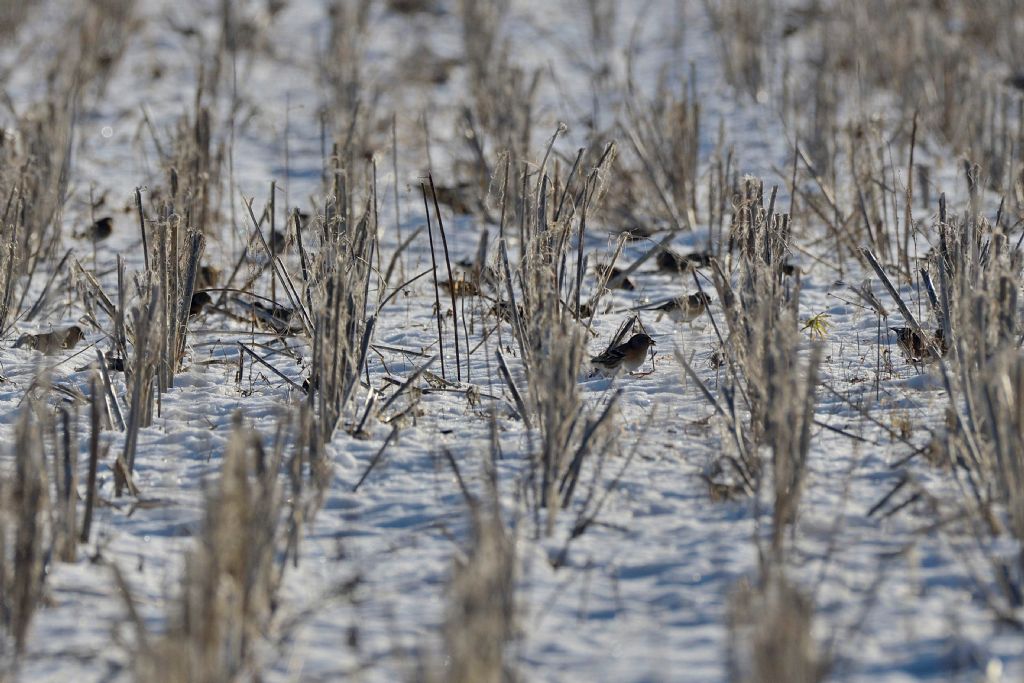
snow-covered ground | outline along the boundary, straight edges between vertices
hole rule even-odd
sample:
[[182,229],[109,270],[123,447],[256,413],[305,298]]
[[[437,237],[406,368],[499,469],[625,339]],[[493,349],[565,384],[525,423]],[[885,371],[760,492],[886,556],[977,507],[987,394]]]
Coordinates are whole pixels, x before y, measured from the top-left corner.
[[[580,381],[583,402],[599,410],[619,388],[619,455],[598,474],[588,468],[580,485],[610,491],[596,522],[571,542],[563,563],[554,566],[576,520],[574,508],[560,515],[553,537],[537,539],[519,490],[532,442],[521,421],[500,410],[497,472],[505,522],[515,540],[517,631],[505,659],[523,681],[726,681],[729,596],[741,578],[755,576],[767,512],[749,499],[713,503],[701,475],[726,444],[724,425],[673,357],[678,348],[713,391],[720,377],[707,361],[716,340],[706,317],[691,327],[641,314],[659,349],[652,375]],[[876,383],[876,316],[857,304],[832,269],[796,254],[803,274],[799,318],[830,314],[806,483],[788,561],[791,577],[815,602],[814,636],[835,660],[829,678],[842,681],[1019,680],[1024,676],[1024,635],[999,622],[982,597],[992,578],[986,552],[1013,553],[1013,543],[993,549],[954,522],[960,496],[950,473],[917,459],[901,464],[913,449],[861,415],[861,407],[886,424],[909,423],[911,443],[922,447],[942,424],[947,399],[938,382],[902,361],[893,337],[882,336],[896,366]],[[441,662],[447,582],[468,538],[468,511],[444,451],[449,448],[471,488],[479,488],[492,434],[488,415],[459,391],[424,393],[417,418],[403,426],[358,491],[353,488],[391,433],[391,425],[371,424],[365,441],[339,430],[328,450],[334,477],[322,506],[301,540],[299,566],[288,568],[262,658],[265,680],[411,680],[421,662]],[[26,682],[129,679],[133,634],[109,564],[123,571],[145,624],[159,632],[202,518],[206,487],[217,476],[236,410],[270,440],[277,420],[293,415],[303,394],[259,365],[248,365],[237,383],[238,341],[257,341],[246,325],[212,312],[191,323],[186,368],[161,400],[160,415],[140,433],[135,478],[141,498],[114,498],[112,470],[102,462],[94,533],[75,563],[52,563],[17,678]],[[118,253],[131,271],[143,269],[133,189],[161,182],[152,136],[165,140],[179,116],[191,110],[200,64],[220,34],[221,2],[137,0],[125,51],[101,93],[87,90],[77,113],[65,223],[66,246],[114,292]],[[206,260],[230,271],[250,228],[242,196],[264,203],[272,180],[286,195],[279,208],[322,209],[321,109],[330,101],[321,75],[328,32],[325,7],[311,0],[292,0],[271,16],[265,3],[240,3],[235,16],[253,23],[243,34],[262,44],[226,65],[214,118],[217,143],[224,143],[223,185]],[[662,77],[676,83],[694,73],[702,110],[700,161],[705,173],[721,130],[738,152],[737,168],[780,187],[779,206],[787,206],[791,144],[777,111],[729,88],[704,2],[618,2],[613,39],[599,50],[614,83],[625,82],[628,41],[637,44],[632,74],[645,93]],[[419,183],[428,167],[421,113],[431,111],[430,150],[435,180],[445,184],[467,149],[455,122],[468,95],[468,68],[457,62],[446,84],[404,83],[402,67],[428,53],[458,59],[463,47],[457,2],[436,2],[437,11],[404,15],[377,1],[362,36],[364,90],[386,122],[396,112],[401,228],[405,236],[424,224]],[[622,86],[596,91],[585,1],[511,0],[501,31],[520,67],[541,72],[533,130],[537,162],[559,121],[569,127],[556,149],[571,161],[594,106],[609,121],[621,114]],[[26,391],[45,369],[56,383],[88,391],[93,345],[109,350],[109,340],[92,329],[76,351],[47,356],[11,345],[20,334],[73,323],[81,314],[76,292],[68,286],[48,317],[14,327],[0,349],[0,439],[10,445]],[[422,277],[380,311],[369,368],[372,387],[388,375],[403,381],[437,350],[433,287]],[[67,17],[64,0],[39,0],[0,54],[1,84],[17,113],[44,96],[41,75],[56,52]],[[647,263],[633,277],[637,289],[608,294],[612,312],[597,314],[588,351],[601,352],[631,306],[685,293],[692,287]],[[389,129],[376,134],[382,251],[389,258],[397,243]],[[94,256],[90,243],[70,237],[89,222],[89,195],[105,196],[115,231]],[[481,220],[445,214],[452,260],[473,259],[483,226]],[[493,338],[469,358],[471,383],[513,405],[494,366]],[[907,471],[926,496],[890,516],[869,512]],[[299,385],[307,375],[311,346],[301,335],[288,341],[297,358],[276,355],[275,366]],[[595,259],[608,259],[616,241],[598,211],[585,245]],[[406,251],[401,268],[410,277],[430,267],[428,244],[421,238]],[[933,144],[934,180],[956,182],[954,156]],[[704,247],[710,230],[702,224],[672,241],[682,253]],[[618,262],[631,263],[654,243],[629,243]],[[87,465],[87,408],[81,408],[81,472]],[[122,451],[123,433],[107,431],[112,455]],[[867,275],[853,271],[844,280],[855,285]],[[227,136],[233,98],[236,130]]]

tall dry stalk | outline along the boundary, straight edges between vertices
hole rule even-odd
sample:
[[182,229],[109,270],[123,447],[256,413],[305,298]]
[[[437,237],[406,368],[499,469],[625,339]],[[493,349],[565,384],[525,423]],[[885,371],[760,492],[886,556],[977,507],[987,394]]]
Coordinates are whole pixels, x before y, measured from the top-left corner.
[[789,582],[780,567],[764,573],[758,583],[741,582],[730,595],[728,664],[730,681],[734,683],[817,683],[826,679],[830,662],[820,651],[812,632],[814,611],[813,602]]
[[447,663],[444,680],[454,683],[501,683],[510,679],[507,651],[515,635],[516,612],[515,597],[515,544],[498,511],[496,499],[490,502],[487,510],[476,507],[471,509],[472,535],[471,544],[465,560],[456,564],[448,590],[448,601],[443,629]]
[[28,400],[22,410],[15,429],[13,451],[14,469],[0,478],[0,623],[4,627],[0,639],[0,670],[8,672],[16,670],[18,657],[25,651],[31,622],[43,599],[46,570],[53,547],[53,530],[49,522],[53,512],[50,508],[50,481],[46,473],[43,420],[34,401]]

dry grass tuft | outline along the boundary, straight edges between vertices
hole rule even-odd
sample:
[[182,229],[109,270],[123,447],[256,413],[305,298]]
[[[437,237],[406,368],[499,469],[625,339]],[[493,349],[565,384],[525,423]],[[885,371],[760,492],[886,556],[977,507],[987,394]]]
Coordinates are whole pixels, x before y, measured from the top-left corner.
[[472,508],[472,544],[464,561],[457,561],[448,590],[448,603],[443,630],[447,665],[444,680],[454,683],[500,683],[513,680],[506,661],[506,650],[515,633],[515,543],[496,508],[486,509]]
[[22,411],[15,432],[14,472],[0,480],[0,500],[2,504],[0,528],[0,599],[3,633],[1,653],[3,669],[16,668],[17,656],[24,652],[32,618],[42,602],[45,576],[53,541],[47,511],[50,506],[49,483],[45,468],[43,422],[36,406],[29,401]]
[[737,586],[730,597],[729,632],[729,679],[736,683],[815,683],[826,679],[829,661],[819,653],[812,631],[813,621],[813,602],[790,584],[778,568],[774,568],[755,585],[745,581]]
[[197,547],[186,556],[181,595],[172,605],[167,632],[155,639],[143,629],[138,635],[141,650],[133,665],[139,680],[179,683],[186,681],[209,683],[259,676],[259,646],[267,633],[275,608],[282,570],[277,564],[284,498],[279,481],[283,457],[281,440],[273,452],[265,451],[258,433],[243,426],[239,416],[224,456],[221,478],[207,497],[205,516]]

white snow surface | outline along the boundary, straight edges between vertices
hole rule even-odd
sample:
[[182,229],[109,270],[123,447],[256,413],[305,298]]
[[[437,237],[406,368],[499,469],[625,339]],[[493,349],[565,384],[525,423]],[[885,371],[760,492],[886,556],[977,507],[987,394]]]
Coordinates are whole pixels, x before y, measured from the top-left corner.
[[[622,458],[612,458],[593,485],[613,488],[597,523],[571,543],[564,567],[551,566],[575,520],[573,509],[561,514],[553,539],[538,539],[513,486],[525,469],[529,440],[520,420],[499,419],[502,459],[497,464],[506,523],[516,539],[518,630],[509,661],[526,681],[726,681],[728,598],[738,579],[757,575],[756,537],[769,523],[754,501],[712,502],[699,473],[726,444],[721,421],[672,356],[678,346],[713,392],[718,380],[706,361],[715,337],[707,323],[676,327],[644,317],[659,347],[654,374],[582,383],[584,401],[599,408],[620,388]],[[983,600],[993,581],[985,554],[1017,552],[933,522],[956,513],[959,493],[950,474],[917,459],[905,467],[937,503],[918,502],[887,518],[866,513],[898,482],[908,447],[859,415],[844,399],[870,407],[879,420],[906,415],[918,446],[941,424],[945,400],[941,385],[896,358],[896,375],[875,385],[876,317],[848,300],[828,267],[797,258],[804,270],[801,318],[825,311],[832,317],[821,378],[839,394],[819,388],[816,420],[864,438],[864,443],[819,426],[813,433],[808,480],[794,535],[790,575],[816,601],[815,637],[834,654],[833,681],[980,680],[999,661],[1007,681],[1024,677],[1024,637],[996,620]],[[351,490],[391,430],[371,424],[369,440],[356,440],[340,429],[330,447],[335,477],[323,506],[302,539],[299,566],[287,570],[272,645],[265,645],[266,681],[395,681],[410,676],[420,659],[439,660],[447,578],[468,537],[467,507],[441,449],[449,448],[474,488],[489,447],[489,422],[458,392],[425,395],[422,415],[405,428],[357,493]],[[251,339],[243,326],[211,317],[192,323],[188,366],[162,400],[160,416],[139,437],[135,479],[149,505],[114,498],[110,467],[101,466],[100,495],[114,504],[97,508],[92,540],[75,563],[50,565],[46,601],[34,620],[20,681],[121,680],[129,678],[132,632],[107,562],[122,568],[147,626],[159,632],[203,512],[204,488],[217,476],[235,410],[271,439],[275,420],[301,399],[299,393],[257,364],[236,385],[237,340]],[[67,236],[88,222],[88,194],[107,192],[116,230],[94,264],[110,287],[117,252],[137,271],[142,259],[134,211],[122,211],[135,189],[158,178],[142,112],[163,132],[185,111],[194,95],[198,40],[167,29],[169,16],[210,40],[216,35],[219,2],[137,0],[135,33],[102,96],[86,96],[76,124],[71,195],[64,221]],[[306,208],[321,189],[319,51],[326,38],[325,8],[310,0],[292,0],[260,34],[272,48],[237,63],[237,92],[249,121],[238,129],[232,156],[237,192],[264,202],[271,180],[287,190],[287,204]],[[719,120],[739,155],[739,168],[780,186],[781,206],[789,200],[778,170],[791,163],[787,138],[776,113],[725,86],[716,41],[701,2],[620,2],[616,43],[606,47],[612,70],[623,77],[625,43],[639,20],[636,79],[651,88],[664,67],[678,79],[694,65],[705,118],[702,160],[715,148]],[[434,110],[432,150],[435,178],[445,178],[458,145],[451,121],[465,89],[465,67],[457,66],[449,83],[434,90],[394,84],[396,63],[423,45],[444,56],[462,51],[457,3],[442,2],[440,13],[403,17],[375,3],[366,37],[366,80],[384,91],[381,107],[399,110],[400,201],[404,235],[423,224],[419,180],[426,167],[418,112]],[[520,46],[520,64],[544,69],[536,130],[538,154],[560,120],[571,126],[559,150],[574,156],[573,125],[591,112],[585,3],[513,0],[503,30]],[[57,383],[88,390],[89,371],[78,371],[95,351],[46,357],[10,345],[19,334],[75,321],[74,307],[61,318],[17,328],[0,351],[0,438],[9,445],[27,388],[45,367]],[[38,76],[64,20],[64,0],[39,0],[11,43],[0,48],[8,93],[16,109],[41,97]],[[424,277],[381,312],[374,342],[431,354],[437,351],[432,289]],[[224,196],[218,236],[208,244],[208,260],[223,265],[250,228],[238,197]],[[679,282],[647,265],[637,274],[638,290],[612,294],[615,310],[681,293]],[[380,150],[381,238],[387,255],[396,243],[389,147]],[[370,360],[371,384],[378,386],[383,375],[405,378],[424,361],[420,356],[388,352]],[[453,261],[474,255],[481,224],[446,214]],[[508,401],[487,346],[471,356],[470,381]],[[310,349],[301,339],[292,341],[303,362],[277,357],[277,367],[301,385]],[[624,316],[598,315],[589,351],[600,352]],[[430,266],[426,244],[413,246],[403,267],[410,276]],[[675,241],[681,251],[699,248],[709,235],[705,226]],[[587,247],[609,252],[615,243],[598,226]],[[86,267],[94,266],[91,246],[69,239]],[[686,37],[676,53],[669,34],[680,21]],[[87,462],[85,410],[81,411],[82,472]],[[623,262],[639,256],[651,243],[628,246]],[[103,436],[118,453],[124,436],[112,430]],[[357,579],[354,598],[338,597],[339,588]],[[106,350],[109,342],[93,330],[85,340]],[[601,115],[614,117],[615,94],[608,94]],[[253,4],[244,13],[260,22],[264,4]]]

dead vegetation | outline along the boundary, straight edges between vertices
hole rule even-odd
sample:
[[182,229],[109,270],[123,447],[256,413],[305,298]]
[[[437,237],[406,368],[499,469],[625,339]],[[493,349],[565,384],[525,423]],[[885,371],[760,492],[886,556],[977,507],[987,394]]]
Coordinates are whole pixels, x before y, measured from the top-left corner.
[[[467,534],[440,528],[456,549],[441,630],[442,667],[423,656],[423,680],[517,681],[521,544],[536,544],[569,585],[578,583],[577,538],[601,526],[638,459],[667,453],[685,466],[692,446],[707,463],[699,475],[714,502],[750,506],[758,567],[732,587],[727,624],[729,677],[736,681],[821,681],[831,673],[835,658],[815,623],[837,630],[808,588],[799,548],[819,429],[878,446],[864,431],[878,427],[893,452],[928,436],[928,444],[898,458],[898,484],[864,516],[892,518],[916,501],[966,511],[964,526],[934,522],[959,543],[968,526],[980,540],[991,574],[977,579],[997,621],[1023,628],[1024,554],[991,550],[1007,535],[1024,544],[1024,364],[1019,314],[1022,110],[1016,22],[1001,22],[1008,5],[953,7],[948,3],[816,3],[784,11],[776,1],[703,3],[721,45],[723,74],[752,104],[778,115],[788,135],[789,167],[776,169],[783,190],[741,175],[722,123],[715,136],[695,66],[667,65],[655,83],[635,70],[644,48],[631,38],[621,84],[608,53],[623,6],[596,0],[585,3],[593,109],[580,121],[548,125],[545,88],[566,89],[558,68],[527,68],[509,26],[514,2],[332,2],[312,79],[325,92],[316,119],[322,158],[314,194],[290,196],[288,122],[283,134],[284,186],[269,178],[265,195],[240,196],[235,180],[234,138],[261,96],[234,82],[258,58],[286,59],[273,37],[274,2],[261,28],[257,9],[225,3],[211,15],[218,25],[213,43],[186,24],[171,29],[195,37],[203,67],[172,126],[158,127],[143,113],[142,146],[155,153],[155,171],[140,182],[126,219],[98,213],[94,196],[72,235],[64,228],[79,107],[104,95],[132,35],[132,9],[118,0],[75,6],[81,22],[48,75],[47,97],[17,111],[0,139],[0,328],[24,357],[37,350],[52,369],[87,351],[87,376],[54,384],[43,370],[25,391],[8,470],[0,474],[1,676],[16,672],[54,562],[78,562],[84,542],[102,563],[91,525],[105,494],[103,474],[113,471],[113,493],[149,503],[137,476],[148,458],[163,457],[146,439],[180,386],[205,367],[227,366],[223,391],[278,400],[283,416],[271,438],[235,418],[204,498],[202,522],[157,629],[139,614],[130,571],[114,571],[134,633],[128,660],[138,680],[215,681],[261,678],[282,629],[282,586],[325,499],[340,496],[336,458],[372,441],[372,453],[343,492],[358,502],[411,428],[430,431],[439,448],[488,419],[492,446],[478,479],[466,477],[451,452],[445,455],[470,513]],[[588,382],[590,347],[648,333],[649,289],[667,282],[701,305],[674,356],[686,375],[681,386],[622,376]],[[392,83],[375,71],[372,33],[382,13],[395,13],[415,31],[449,12],[462,37],[462,56],[444,58],[414,48]],[[806,277],[839,280],[879,331],[832,344],[830,312],[801,308]],[[945,425],[904,407],[878,417],[883,391],[911,390],[885,381],[940,377]],[[835,391],[837,370],[863,344],[876,352],[874,401],[852,384]],[[933,174],[945,152],[959,154],[967,211],[949,214]],[[693,422],[701,438],[682,441],[679,416],[662,417],[664,395],[700,396],[713,415]],[[909,363],[897,367],[886,344],[889,312],[871,286],[841,280],[855,274],[876,277],[905,321],[892,330]],[[957,487],[956,501],[933,495],[909,473],[919,455]],[[100,247],[135,225],[142,257],[120,256],[103,272]],[[819,413],[826,390],[846,403],[861,421],[849,429],[823,423]],[[429,90],[455,83],[466,90],[405,112],[405,86]],[[661,394],[639,424],[630,397],[653,385]],[[853,82],[892,101],[884,117],[875,115]],[[522,456],[499,482],[502,447],[514,438]],[[414,348],[399,334],[427,324],[430,341]],[[80,473],[79,437],[88,438],[88,470]],[[622,322],[608,314],[617,298],[632,315]],[[398,648],[376,656],[390,664],[409,656]],[[993,219],[982,214],[995,192],[1002,201]],[[809,54],[796,57],[785,46],[797,36]],[[665,373],[661,357],[650,355],[651,373]],[[90,429],[78,432],[87,405]]]
[[16,670],[17,656],[24,652],[31,620],[43,601],[46,563],[53,548],[55,528],[46,522],[51,505],[50,486],[44,454],[43,426],[33,406],[29,404],[22,412],[15,439],[15,468],[12,476],[5,477],[0,487],[3,498],[3,522],[0,529],[3,557],[0,574],[3,590],[3,670],[8,671]]
[[[948,399],[946,432],[940,446],[940,457],[955,477],[976,532],[997,539],[1004,531],[1000,518],[1006,519],[1006,529],[1012,537],[1021,540],[1021,504],[1018,485],[1022,473],[1020,433],[1021,379],[1022,364],[1018,298],[1021,284],[1022,255],[1010,246],[1005,232],[979,215],[948,218],[943,214],[937,227],[941,237],[932,268],[937,271],[938,291],[932,300],[945,339],[951,340],[947,364],[943,362],[942,375]],[[996,597],[990,598],[997,615],[1011,623],[1022,624],[1012,613],[1022,605],[1022,578],[1024,571],[1018,557],[1008,557],[990,551],[985,558],[992,566]]]
[[812,632],[814,611],[812,602],[783,576],[779,568],[764,573],[757,585],[744,581],[737,586],[730,598],[729,678],[736,683],[768,683],[778,681],[791,681],[795,683],[816,683],[827,679],[829,663],[820,653]]
[[[168,629],[162,635],[152,634],[140,620],[135,622],[138,655],[134,661],[135,675],[140,679],[173,683],[184,681],[214,682],[260,675],[259,648],[273,616],[284,566],[280,559],[284,543],[283,524],[284,493],[279,479],[285,458],[280,433],[268,453],[259,434],[242,425],[239,418],[234,425],[232,438],[224,453],[221,476],[214,490],[208,494],[203,524],[195,549],[186,556],[179,597],[169,605]],[[118,582],[131,600],[129,589],[119,572]]]
[[[464,490],[468,511],[471,533],[468,550],[455,558],[452,575],[449,583],[443,633],[446,655],[445,672],[436,679],[464,683],[476,682],[499,683],[517,679],[509,652],[517,634],[517,606],[515,600],[517,561],[515,532],[510,529],[502,516],[494,472],[490,470],[482,499]],[[496,454],[492,452],[490,456],[492,463]]]

